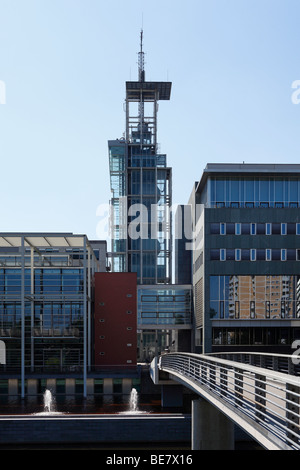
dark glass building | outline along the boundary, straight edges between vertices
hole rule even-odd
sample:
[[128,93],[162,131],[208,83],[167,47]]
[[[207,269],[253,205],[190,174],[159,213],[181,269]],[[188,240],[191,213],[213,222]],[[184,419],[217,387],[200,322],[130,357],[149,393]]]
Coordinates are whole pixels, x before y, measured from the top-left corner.
[[242,349],[246,350],[293,353],[292,345],[295,340],[300,338],[300,190],[300,165],[276,164],[207,164],[200,181],[196,184],[189,202],[192,209],[193,224],[196,232],[192,266],[193,278],[195,318],[195,344],[196,350],[208,352],[210,351]]
[[170,99],[172,82],[146,81],[144,68],[143,33],[141,33],[141,46],[138,57],[138,80],[126,82],[126,98],[125,103],[126,121],[125,138],[108,141],[110,173],[110,180],[112,196],[110,203],[111,211],[111,264],[113,272],[137,273],[138,314],[137,326],[138,361],[150,361],[153,357],[166,349],[179,350],[190,350],[191,322],[191,285],[185,285],[187,280],[179,281],[182,286],[172,285],[172,169],[168,167],[166,155],[160,153],[157,138],[157,122],[158,102]]

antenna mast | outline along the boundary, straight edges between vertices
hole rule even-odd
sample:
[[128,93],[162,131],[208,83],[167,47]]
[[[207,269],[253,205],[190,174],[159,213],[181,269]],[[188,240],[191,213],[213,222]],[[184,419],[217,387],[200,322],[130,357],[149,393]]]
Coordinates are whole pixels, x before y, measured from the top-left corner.
[[138,61],[138,65],[139,81],[144,82],[145,80],[144,61],[143,42],[143,30],[141,30],[140,37],[140,52],[138,53],[139,57]]
[[[140,51],[138,54],[138,67],[139,81],[140,83],[145,81],[144,61],[143,42],[143,30],[141,30],[140,37]],[[138,109],[139,115],[140,139],[140,143],[142,146],[143,135],[144,113],[144,108],[143,89],[141,85],[140,92],[140,97]]]

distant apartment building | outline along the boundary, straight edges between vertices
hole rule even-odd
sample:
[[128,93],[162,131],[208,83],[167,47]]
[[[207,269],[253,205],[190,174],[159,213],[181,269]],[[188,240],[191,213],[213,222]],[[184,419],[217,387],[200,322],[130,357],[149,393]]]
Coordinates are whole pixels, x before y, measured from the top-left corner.
[[191,268],[194,297],[194,346],[196,351],[203,352],[237,350],[244,350],[292,353],[291,344],[300,336],[300,165],[276,164],[208,164],[204,170],[200,181],[195,184],[189,201],[188,210],[192,210],[193,226],[196,232]]

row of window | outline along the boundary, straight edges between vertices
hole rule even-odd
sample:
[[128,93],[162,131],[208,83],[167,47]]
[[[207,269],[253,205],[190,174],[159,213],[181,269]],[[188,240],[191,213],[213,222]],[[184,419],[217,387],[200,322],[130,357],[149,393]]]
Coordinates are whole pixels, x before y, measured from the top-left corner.
[[287,202],[289,201],[284,202],[280,201],[281,202],[264,202],[258,201],[252,202],[248,201],[244,202],[230,201],[212,201],[210,205],[210,207],[219,208],[227,207],[236,208],[270,208],[285,208],[289,207],[292,208],[296,208],[300,207],[300,203],[296,202],[297,201],[291,202]]
[[213,344],[216,345],[284,345],[290,345],[294,340],[299,339],[300,332],[298,328],[263,328],[213,328]]
[[210,223],[210,234],[225,235],[300,235],[300,223],[224,223]]
[[[222,319],[229,318],[233,319],[248,318],[252,319],[259,318],[273,319],[276,318],[300,318],[300,301],[293,302],[286,300],[282,300],[279,302],[270,302],[272,301],[258,302],[252,300],[248,302],[243,300],[242,307],[240,301],[230,302],[220,301],[211,301],[210,306],[210,314],[211,318],[217,318]],[[248,312],[247,317],[245,311]]]
[[222,248],[220,249],[210,249],[210,259],[214,261],[300,261],[300,249],[254,249],[228,249]]

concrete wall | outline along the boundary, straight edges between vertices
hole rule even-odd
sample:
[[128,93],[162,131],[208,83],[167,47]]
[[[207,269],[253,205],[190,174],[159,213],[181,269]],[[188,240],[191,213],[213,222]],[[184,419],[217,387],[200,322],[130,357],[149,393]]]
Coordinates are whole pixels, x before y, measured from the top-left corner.
[[114,415],[112,416],[94,416],[81,418],[76,416],[56,418],[51,417],[47,418],[32,417],[28,416],[19,418],[11,417],[7,419],[1,418],[0,423],[1,444],[10,444],[43,443],[47,444],[56,443],[74,443],[78,442],[83,443],[91,442],[96,443],[109,443],[128,442],[145,443],[166,442],[190,442],[191,436],[191,420],[189,416],[181,416],[177,417],[167,416],[161,417],[150,414],[144,417],[141,414],[138,418]]

